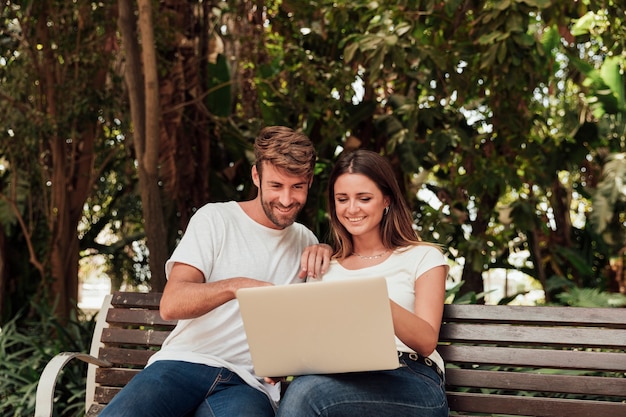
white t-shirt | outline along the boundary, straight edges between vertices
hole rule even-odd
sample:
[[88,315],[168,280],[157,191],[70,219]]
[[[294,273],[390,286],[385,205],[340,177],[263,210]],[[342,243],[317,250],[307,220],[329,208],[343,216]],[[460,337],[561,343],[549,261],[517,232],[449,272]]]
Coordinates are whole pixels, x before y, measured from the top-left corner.
[[[337,260],[331,260],[328,271],[322,276],[322,281],[330,281],[369,277],[385,277],[389,296],[392,300],[409,311],[414,312],[415,294],[415,281],[425,272],[435,267],[443,265],[448,266],[446,258],[438,248],[424,244],[397,249],[382,263],[369,267],[356,270],[345,269]],[[434,351],[429,357],[444,371],[444,362],[438,352]],[[415,352],[407,346],[396,337],[396,343],[398,351],[407,352]]]
[[[188,264],[202,271],[207,283],[234,277],[247,277],[271,282],[277,285],[299,282],[300,257],[305,247],[319,242],[314,234],[303,225],[296,223],[282,230],[272,229],[255,222],[243,210],[237,202],[211,203],[200,208],[191,219],[184,235],[165,266],[167,277],[176,262]],[[264,383],[254,374],[248,346],[237,300],[232,300],[198,318],[179,321],[158,352],[149,359],[148,366],[158,360],[176,360],[227,368],[235,372],[249,384],[268,393],[272,399],[278,400],[278,388]]]

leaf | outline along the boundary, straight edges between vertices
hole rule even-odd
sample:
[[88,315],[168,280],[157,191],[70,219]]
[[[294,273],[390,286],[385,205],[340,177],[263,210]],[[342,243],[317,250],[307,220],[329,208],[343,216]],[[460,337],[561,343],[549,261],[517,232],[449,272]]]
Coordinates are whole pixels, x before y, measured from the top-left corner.
[[502,64],[506,62],[507,52],[507,47],[505,42],[500,42],[499,45],[497,55],[497,62],[498,64]]
[[401,122],[395,117],[391,115],[385,115],[376,119],[376,126],[385,136],[390,137],[394,136],[404,128]]
[[535,40],[533,37],[526,33],[518,33],[513,35],[513,39],[517,45],[521,46],[522,47],[528,48],[534,45],[535,44]]
[[207,63],[208,75],[208,92],[206,99],[207,108],[214,114],[219,116],[226,117],[231,114],[231,81],[230,68],[226,58],[223,54],[219,54],[215,64],[211,63]]
[[393,46],[397,44],[398,40],[398,38],[394,33],[393,35],[385,36],[384,39],[385,43],[389,46]]
[[581,288],[573,287],[569,291],[558,294],[557,298],[563,303],[570,306],[581,307],[621,307],[626,305],[626,297],[618,293],[614,293],[602,292],[596,288]]
[[403,36],[405,34],[410,31],[412,26],[408,23],[406,22],[402,22],[396,27],[395,32],[399,37]]
[[552,1],[550,0],[521,0],[520,3],[524,3],[531,7],[542,9],[546,8],[552,5]]
[[511,0],[506,0],[502,1],[499,1],[495,2],[494,8],[497,10],[503,11],[509,9],[507,8],[511,7]]
[[557,28],[553,26],[545,30],[541,38],[541,45],[544,47],[545,51],[550,52],[554,49],[560,46],[561,38]]
[[344,50],[344,61],[347,63],[351,62],[356,52],[359,48],[359,44],[356,42],[354,42],[347,45]]
[[419,151],[417,150],[418,144],[413,140],[405,138],[406,139],[398,142],[396,155],[398,155],[403,172],[418,172],[422,166],[421,160],[418,159]]
[[385,55],[387,51],[386,45],[385,47],[378,48],[371,59],[370,70],[373,78],[376,78],[381,70]]
[[604,113],[615,114],[626,110],[624,103],[624,94],[623,85],[620,85],[621,81],[621,76],[619,73],[619,63],[614,60],[607,58],[603,64],[600,70],[596,70],[588,63],[574,56],[569,56],[573,65],[586,76],[583,85],[591,89],[589,100],[592,104],[594,99],[601,105],[594,108],[594,115],[601,117]]
[[614,154],[606,163],[603,168],[602,179],[598,184],[594,193],[592,203],[592,211],[590,214],[590,223],[596,233],[600,234],[604,231],[617,213],[615,213],[615,208],[617,200],[626,201],[626,154]]
[[364,52],[367,51],[374,50],[378,49],[381,45],[384,39],[377,35],[364,35],[358,43],[359,45],[359,49]]
[[431,142],[433,142],[433,149],[437,155],[441,154],[447,149],[449,149],[452,142],[451,136],[447,133],[442,131],[434,132],[430,137]]
[[604,62],[600,70],[600,74],[602,79],[607,86],[609,86],[612,93],[615,97],[617,101],[617,105],[622,111],[626,110],[626,106],[624,94],[624,82],[621,73],[621,59],[617,57],[607,57]]
[[524,21],[523,17],[518,14],[511,14],[507,20],[506,23],[506,27],[507,31],[512,32],[524,32],[525,28],[524,27]]
[[595,14],[592,12],[588,12],[582,17],[576,21],[572,27],[571,32],[572,36],[579,36],[583,35],[588,34],[595,21]]
[[481,36],[478,41],[481,45],[493,44],[496,40],[500,40],[504,34],[502,32],[498,31],[493,31],[495,32],[488,33]]
[[497,45],[492,45],[484,55],[484,59],[480,66],[480,69],[486,69],[492,67],[495,62],[498,49],[498,45],[496,44]]

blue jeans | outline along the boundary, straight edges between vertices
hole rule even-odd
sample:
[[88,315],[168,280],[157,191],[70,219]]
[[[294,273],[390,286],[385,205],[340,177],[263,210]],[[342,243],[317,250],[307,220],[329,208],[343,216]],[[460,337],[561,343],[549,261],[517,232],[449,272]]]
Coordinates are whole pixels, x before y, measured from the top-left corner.
[[401,359],[401,367],[395,370],[323,375],[308,375],[295,378],[289,385],[278,409],[276,417],[364,417],[368,416],[385,417],[448,417],[448,407],[443,379],[433,369],[420,363]]
[[267,395],[245,383],[238,375],[227,369],[179,361],[164,361],[155,362],[137,374],[100,414],[100,417],[213,417],[221,416],[226,417],[240,416],[263,417],[274,417],[274,410]]

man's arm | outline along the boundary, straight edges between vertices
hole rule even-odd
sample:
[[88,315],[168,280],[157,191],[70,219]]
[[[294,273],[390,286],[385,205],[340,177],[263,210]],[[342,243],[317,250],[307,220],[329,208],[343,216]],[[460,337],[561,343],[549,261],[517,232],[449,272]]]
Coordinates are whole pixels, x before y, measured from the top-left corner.
[[206,283],[203,273],[195,267],[182,263],[175,263],[169,275],[160,304],[160,313],[162,318],[166,320],[178,320],[195,318],[205,314],[235,298],[236,291],[241,288],[273,285],[267,282],[243,277],[230,278],[214,282]]
[[[169,275],[160,304],[160,314],[164,320],[178,320],[195,318],[205,314],[235,298],[237,289],[273,285],[269,282],[243,277],[235,277],[214,282],[206,283],[203,273],[195,267],[182,263],[175,263]],[[320,277],[328,270],[332,248],[326,244],[317,244],[306,248],[301,257],[301,270],[298,277],[303,278],[309,276]]]

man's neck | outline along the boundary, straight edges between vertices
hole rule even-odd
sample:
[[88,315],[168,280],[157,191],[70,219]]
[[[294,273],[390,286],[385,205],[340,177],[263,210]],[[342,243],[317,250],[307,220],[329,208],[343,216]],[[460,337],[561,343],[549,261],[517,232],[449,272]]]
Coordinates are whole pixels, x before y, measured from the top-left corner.
[[260,201],[260,197],[257,196],[255,199],[241,202],[238,203],[246,215],[247,215],[254,221],[266,227],[274,229],[278,229],[276,225],[271,221],[269,220],[264,211]]

